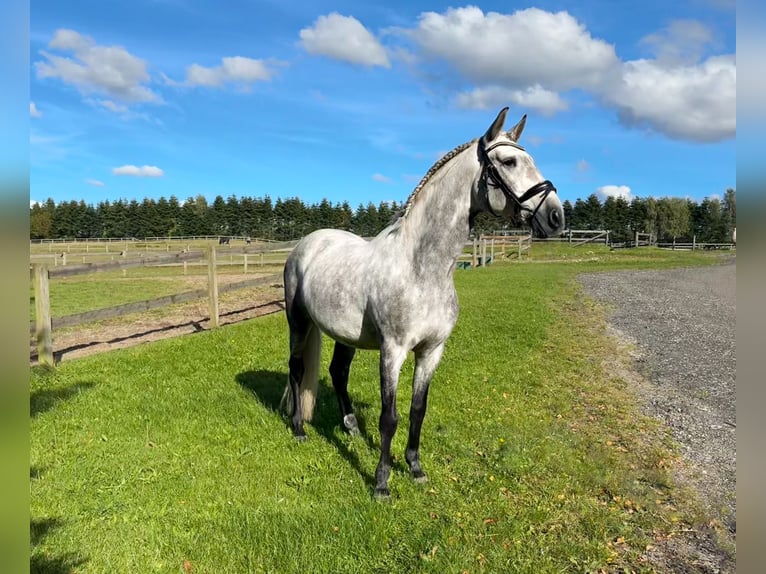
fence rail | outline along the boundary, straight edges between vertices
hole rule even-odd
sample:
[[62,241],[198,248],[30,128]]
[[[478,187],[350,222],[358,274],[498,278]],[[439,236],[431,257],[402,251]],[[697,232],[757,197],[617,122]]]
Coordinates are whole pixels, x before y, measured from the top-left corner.
[[727,249],[729,250],[735,248],[736,244],[732,243],[699,243],[695,241],[693,242],[674,242],[670,243],[666,242],[660,243],[656,243],[655,246],[659,248],[675,250],[714,250]]
[[188,252],[164,256],[143,257],[138,259],[132,259],[103,263],[88,263],[77,265],[57,267],[48,271],[50,277],[68,277],[92,273],[103,272],[140,267],[176,263],[180,263],[199,260],[205,258],[205,252],[199,251],[197,252]]

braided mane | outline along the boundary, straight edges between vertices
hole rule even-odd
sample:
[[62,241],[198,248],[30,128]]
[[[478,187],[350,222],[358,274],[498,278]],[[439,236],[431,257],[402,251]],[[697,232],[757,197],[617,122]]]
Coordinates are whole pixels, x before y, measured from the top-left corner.
[[415,188],[407,200],[402,211],[396,219],[401,219],[406,218],[409,213],[411,208],[421,191],[436,172],[457,155],[466,149],[478,140],[478,137],[472,140],[458,146],[437,160],[424,176]]

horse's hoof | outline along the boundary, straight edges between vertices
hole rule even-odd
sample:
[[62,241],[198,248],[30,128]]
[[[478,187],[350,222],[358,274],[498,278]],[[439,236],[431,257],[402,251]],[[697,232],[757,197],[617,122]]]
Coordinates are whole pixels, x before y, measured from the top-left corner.
[[298,442],[304,442],[307,440],[307,436],[304,434],[302,435],[294,435],[294,439]]
[[428,478],[426,474],[422,473],[421,474],[413,476],[414,481],[419,484],[424,484],[428,482]]
[[375,493],[375,498],[378,500],[385,501],[390,500],[391,496],[390,491],[388,488],[380,489],[382,488],[376,488]]
[[356,436],[360,435],[360,430],[356,418],[354,414],[351,414],[344,416],[343,421],[344,426],[349,434],[352,436]]

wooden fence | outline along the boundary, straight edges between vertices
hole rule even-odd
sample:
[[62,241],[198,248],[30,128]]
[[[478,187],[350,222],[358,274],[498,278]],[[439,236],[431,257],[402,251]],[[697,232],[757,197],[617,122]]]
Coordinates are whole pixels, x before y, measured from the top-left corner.
[[[78,265],[63,265],[51,268],[46,263],[30,263],[35,301],[35,319],[30,325],[30,333],[35,336],[38,352],[38,362],[52,366],[54,362],[53,347],[53,334],[54,330],[125,315],[207,297],[211,329],[219,326],[218,300],[220,294],[236,290],[271,284],[282,279],[281,274],[273,274],[219,286],[217,277],[218,255],[215,245],[209,245],[205,251],[185,251],[181,253],[129,259],[120,259],[103,263],[85,263]],[[202,262],[207,264],[207,288],[192,290],[156,298],[53,318],[51,317],[49,280],[51,279],[140,267],[163,265],[185,265],[190,262]],[[291,250],[298,241],[291,241],[250,246],[226,250],[227,254],[236,253],[244,256],[246,269],[248,255]]]
[[525,255],[529,255],[532,243],[532,235],[528,232],[521,234],[485,235],[480,236],[481,246],[482,258],[486,259],[486,254],[489,250],[490,261],[498,257],[508,258],[515,257],[520,260]]
[[457,269],[466,269],[480,267],[489,265],[498,258],[510,258],[516,256],[519,260],[524,255],[529,255],[532,243],[532,236],[527,232],[523,234],[482,235],[465,244],[465,248],[470,248],[470,254],[465,253],[458,258],[456,265]]

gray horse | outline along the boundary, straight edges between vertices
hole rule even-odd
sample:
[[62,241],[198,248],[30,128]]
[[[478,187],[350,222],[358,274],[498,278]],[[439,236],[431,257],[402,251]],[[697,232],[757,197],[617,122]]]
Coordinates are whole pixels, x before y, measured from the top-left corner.
[[453,276],[456,260],[469,236],[474,216],[483,211],[517,222],[528,223],[537,237],[557,236],[564,228],[564,213],[554,186],[542,177],[529,154],[517,143],[526,123],[526,114],[508,133],[502,130],[508,108],[503,108],[484,135],[452,150],[435,163],[411,194],[400,217],[370,241],[343,230],[321,229],[304,237],[288,257],[284,270],[286,313],[290,331],[289,381],[283,397],[283,405],[291,419],[292,432],[297,440],[305,440],[304,421],[311,421],[317,394],[322,332],[336,341],[329,370],[339,403],[343,425],[350,434],[360,433],[347,390],[350,365],[357,349],[380,350],[380,383],[382,408],[379,420],[381,452],[376,472],[376,496],[388,496],[391,461],[390,444],[398,426],[396,395],[401,367],[409,351],[414,351],[415,363],[409,433],[405,457],[415,481],[427,481],[419,460],[420,433],[426,410],[429,384],[458,317],[458,305]]

